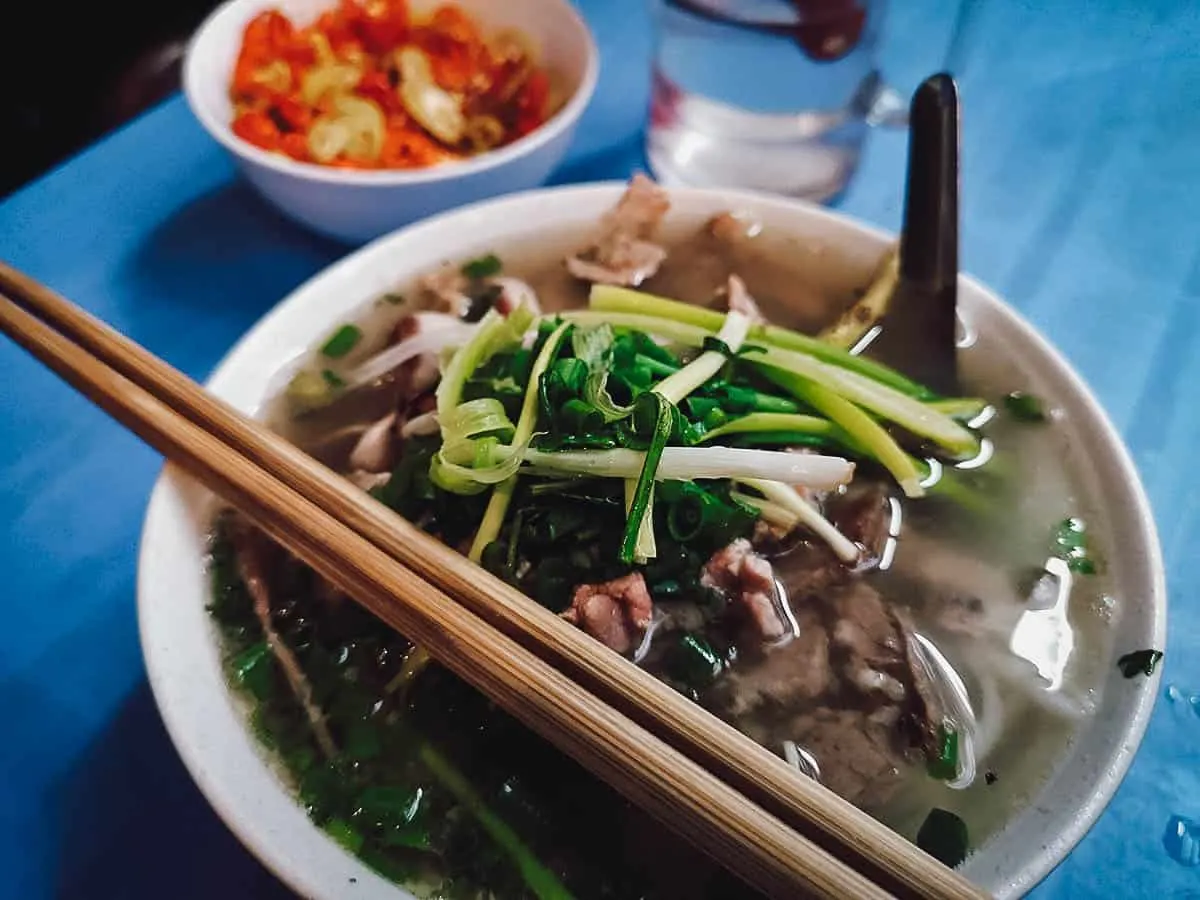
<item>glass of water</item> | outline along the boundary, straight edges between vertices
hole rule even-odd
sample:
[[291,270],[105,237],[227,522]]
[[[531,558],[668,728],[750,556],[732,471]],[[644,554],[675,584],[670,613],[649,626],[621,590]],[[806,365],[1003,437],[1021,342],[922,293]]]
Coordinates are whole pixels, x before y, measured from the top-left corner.
[[825,203],[842,192],[856,169],[867,130],[874,124],[902,125],[905,121],[904,102],[885,86],[876,65],[878,40],[885,11],[885,0],[654,0],[657,6],[657,36],[647,154],[656,179],[666,185],[720,186],[774,192]]

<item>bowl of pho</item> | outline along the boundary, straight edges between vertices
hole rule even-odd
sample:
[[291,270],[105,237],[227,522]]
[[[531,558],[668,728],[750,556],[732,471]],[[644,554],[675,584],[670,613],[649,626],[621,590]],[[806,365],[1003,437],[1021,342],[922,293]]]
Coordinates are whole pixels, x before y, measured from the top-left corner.
[[[893,238],[824,209],[784,199],[706,190],[663,190],[640,176],[629,182],[533,191],[450,212],[375,241],[298,288],[237,344],[209,381],[211,391],[264,421],[365,492],[591,636],[616,665],[638,665],[999,897],[1019,897],[1064,857],[1098,817],[1128,768],[1152,709],[1165,633],[1165,587],[1154,524],[1133,463],[1103,410],[1064,359],[1010,307],[970,277],[960,278],[958,355],[963,396],[945,397],[872,360],[864,337],[876,323],[895,264]],[[741,898],[750,892],[271,543],[214,497],[168,465],[152,495],[142,541],[139,580],[140,627],[150,680],[169,732],[202,791],[241,840],[295,890],[308,897]]]

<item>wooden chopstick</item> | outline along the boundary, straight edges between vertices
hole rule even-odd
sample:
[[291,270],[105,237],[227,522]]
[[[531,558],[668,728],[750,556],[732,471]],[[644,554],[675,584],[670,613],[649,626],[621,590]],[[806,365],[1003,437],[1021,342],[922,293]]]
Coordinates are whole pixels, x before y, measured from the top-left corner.
[[490,626],[310,501],[24,310],[0,294],[0,328],[104,410],[233,505],[271,537],[528,726],[767,895],[776,898],[803,896],[886,898],[891,895],[822,850],[699,766],[569,680],[566,676]]
[[986,896],[983,892],[837,796],[796,773],[786,763],[625,660],[607,650],[512,588],[414,527],[276,435],[215,398],[161,360],[29,278],[0,263],[0,284],[29,308],[117,370],[165,400],[193,422],[198,423],[427,580],[439,586],[482,617],[689,756],[829,851],[899,896],[962,898]]

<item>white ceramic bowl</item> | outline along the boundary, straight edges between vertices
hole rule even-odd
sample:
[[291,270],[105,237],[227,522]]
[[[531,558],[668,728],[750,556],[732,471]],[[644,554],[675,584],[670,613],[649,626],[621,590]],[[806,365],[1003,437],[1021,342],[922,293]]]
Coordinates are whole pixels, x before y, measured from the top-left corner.
[[[140,631],[150,680],[168,730],[202,791],[243,842],[292,887],[309,897],[399,899],[408,895],[372,873],[311,823],[264,759],[222,674],[215,631],[206,614],[205,535],[213,505],[210,495],[168,466],[152,494],[143,534],[139,576]],[[623,186],[611,184],[529,192],[442,215],[380,240],[339,262],[295,291],[240,341],[213,375],[208,387],[244,412],[257,412],[278,369],[362,305],[447,258],[467,258],[486,251],[497,241],[567,231],[593,222],[618,198]],[[1107,560],[1113,591],[1121,600],[1117,652],[1164,645],[1166,604],[1162,562],[1152,518],[1136,472],[1119,437],[1084,384],[1064,360],[1025,320],[980,284],[964,276],[960,283],[960,310],[965,323],[980,336],[973,354],[984,353],[1020,374],[1022,388],[1035,391],[1065,413],[1059,427],[1072,448],[1071,465],[1096,503],[1093,515],[1119,536]],[[1109,659],[1097,714],[1088,722],[1036,798],[969,858],[964,873],[1001,898],[1020,896],[1061,860],[1094,822],[1119,784],[1141,739],[1154,702],[1159,677],[1125,680]],[[672,218],[698,221],[731,207],[758,216],[770,231],[819,245],[869,272],[889,237],[824,209],[789,200],[726,192],[680,189],[672,192]]]
[[[507,146],[472,159],[424,169],[377,171],[351,171],[304,163],[260,149],[237,137],[231,130],[232,110],[228,92],[245,25],[259,12],[278,8],[299,24],[307,24],[337,0],[229,0],[210,15],[192,38],[183,67],[183,88],[189,106],[207,132],[229,151],[250,183],[265,198],[293,220],[317,232],[346,243],[361,243],[438,212],[505,193],[531,189],[543,183],[564,157],[578,121],[594,93],[600,59],[589,29],[568,0],[455,0],[488,31],[513,27],[528,37],[567,101],[541,128]],[[418,11],[438,6],[437,0],[412,0],[411,8]]]

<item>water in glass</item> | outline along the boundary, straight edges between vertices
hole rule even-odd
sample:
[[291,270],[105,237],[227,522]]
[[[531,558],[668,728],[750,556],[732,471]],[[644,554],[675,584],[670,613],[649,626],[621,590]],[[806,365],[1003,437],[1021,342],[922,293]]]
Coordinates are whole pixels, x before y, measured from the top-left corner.
[[857,166],[868,125],[878,113],[884,90],[876,65],[876,51],[884,10],[883,0],[656,0],[658,33],[647,154],[656,179],[668,185],[725,186],[781,193],[822,202],[836,196],[846,185]]

